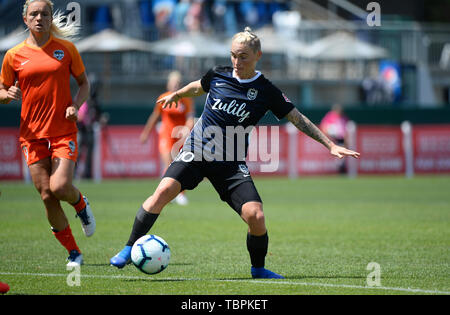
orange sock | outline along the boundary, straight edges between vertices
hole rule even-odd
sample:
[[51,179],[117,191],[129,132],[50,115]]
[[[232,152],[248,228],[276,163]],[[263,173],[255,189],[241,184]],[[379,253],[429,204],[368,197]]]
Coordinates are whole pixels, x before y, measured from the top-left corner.
[[79,201],[76,203],[71,205],[75,208],[75,209],[77,213],[78,213],[83,210],[86,206],[86,204],[82,195],[80,191],[79,196]]
[[69,253],[73,250],[76,250],[81,253],[81,252],[76,243],[71,230],[70,225],[68,225],[64,230],[55,232],[54,230],[53,233],[58,241],[66,248]]

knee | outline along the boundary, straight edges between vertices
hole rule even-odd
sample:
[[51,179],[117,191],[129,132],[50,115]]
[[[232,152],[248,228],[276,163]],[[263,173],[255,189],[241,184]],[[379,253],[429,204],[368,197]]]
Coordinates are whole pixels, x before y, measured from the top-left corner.
[[58,199],[61,200],[65,200],[67,195],[69,194],[71,186],[70,184],[63,182],[56,182],[50,184],[50,190],[53,195]]
[[42,189],[39,191],[41,198],[45,205],[46,204],[52,202],[56,199],[54,195],[50,189],[51,188],[45,188],[47,189]]
[[252,203],[244,204],[242,208],[242,216],[243,218],[251,228],[253,226],[263,227],[265,224],[265,219],[261,203],[253,202]]
[[170,201],[180,192],[172,185],[165,185],[158,187],[154,194],[153,193],[153,198],[159,202],[165,203]]

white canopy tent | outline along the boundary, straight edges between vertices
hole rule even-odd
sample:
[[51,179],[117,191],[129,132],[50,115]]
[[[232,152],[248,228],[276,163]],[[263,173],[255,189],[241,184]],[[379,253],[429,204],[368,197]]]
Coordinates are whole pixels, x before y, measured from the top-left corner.
[[215,37],[199,33],[184,33],[171,38],[165,39],[152,43],[151,49],[154,53],[159,54],[184,57],[225,57],[229,56],[229,47],[225,42],[221,41]]
[[362,60],[379,59],[387,57],[388,55],[387,51],[383,48],[370,44],[359,39],[355,36],[344,32],[337,32],[335,33],[320,39],[307,46],[303,47],[295,48],[295,54],[299,57],[322,60]]
[[96,33],[77,42],[75,44],[80,53],[91,52],[113,52],[136,51],[144,51],[151,52],[151,43],[141,40],[132,38],[122,34],[110,29],[106,29],[102,31],[97,33]]

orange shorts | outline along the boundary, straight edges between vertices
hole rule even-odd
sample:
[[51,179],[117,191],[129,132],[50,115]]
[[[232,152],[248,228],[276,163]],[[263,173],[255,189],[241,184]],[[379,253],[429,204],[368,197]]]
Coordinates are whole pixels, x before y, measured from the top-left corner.
[[48,157],[55,158],[63,158],[72,160],[76,162],[78,154],[77,132],[72,134],[56,137],[54,137],[21,141],[21,147],[27,163],[27,165],[30,165]]
[[159,152],[162,153],[170,153],[172,149],[172,146],[176,143],[178,139],[175,138],[161,137],[159,139]]

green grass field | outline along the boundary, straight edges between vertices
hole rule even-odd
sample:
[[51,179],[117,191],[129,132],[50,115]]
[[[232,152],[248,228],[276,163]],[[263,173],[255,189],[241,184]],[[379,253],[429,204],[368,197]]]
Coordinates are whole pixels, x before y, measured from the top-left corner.
[[[109,259],[126,243],[135,214],[141,204],[157,185],[157,180],[113,180],[98,184],[83,181],[75,183],[89,198],[97,220],[97,233],[91,238],[84,237],[74,210],[65,203],[64,208],[77,241],[84,254],[85,262],[81,269],[80,286],[69,286],[66,280],[72,271],[65,270],[67,253],[52,235],[44,213],[43,205],[33,186],[15,182],[0,182],[0,280],[9,284],[12,290],[7,294],[90,294],[215,295],[405,294],[450,294],[450,176],[418,177],[411,179],[400,177],[361,177],[354,179],[335,177],[317,177],[292,180],[281,178],[255,178],[255,182],[264,201],[264,207],[270,240],[266,267],[285,276],[285,280],[251,280],[248,253],[245,246],[246,225],[225,203],[221,202],[209,182],[203,181],[197,189],[188,193],[190,204],[184,207],[172,204],[167,206],[151,231],[165,239],[171,247],[172,257],[169,267],[160,274],[151,276],[141,273],[132,264],[121,270],[109,266]],[[368,287],[367,278],[372,271],[365,268],[371,261],[380,265],[380,286]]]

